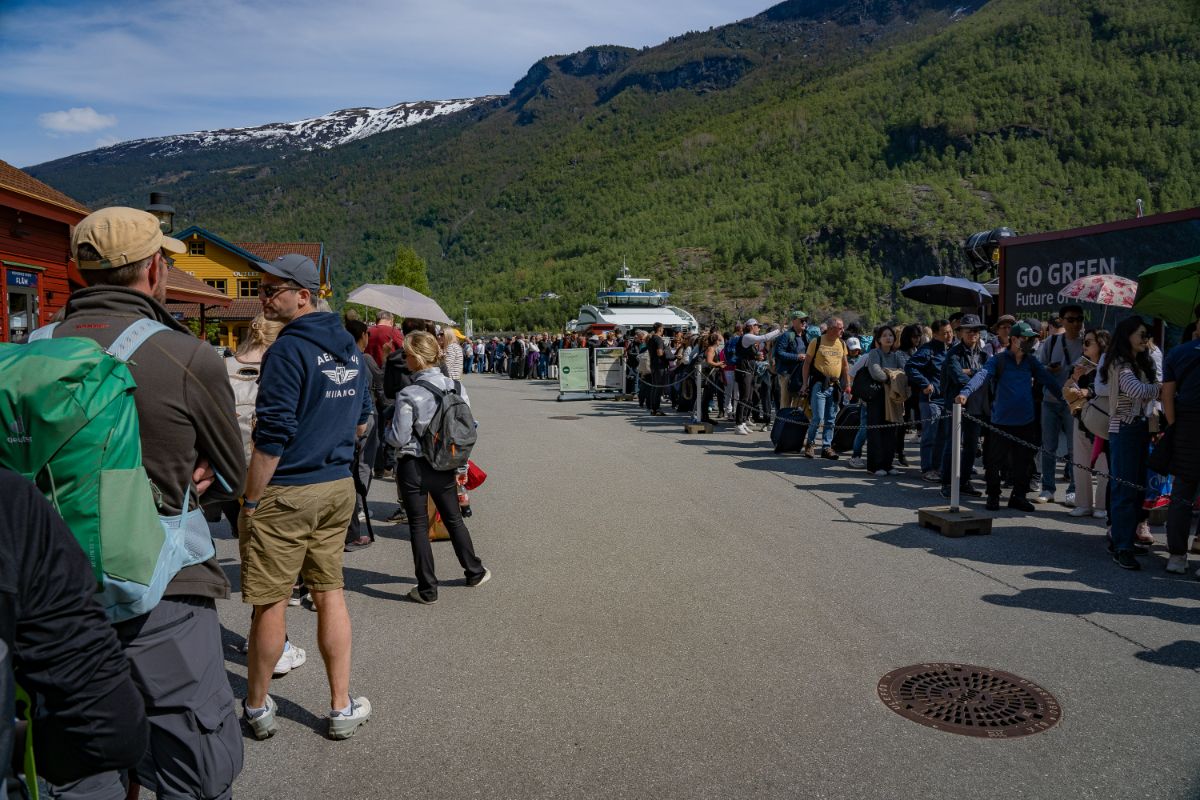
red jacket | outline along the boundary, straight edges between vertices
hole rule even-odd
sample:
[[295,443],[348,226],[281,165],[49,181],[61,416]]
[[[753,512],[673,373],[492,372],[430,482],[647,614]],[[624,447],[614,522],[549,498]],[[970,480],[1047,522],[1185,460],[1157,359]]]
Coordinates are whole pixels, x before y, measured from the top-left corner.
[[376,324],[369,327],[368,342],[365,352],[374,359],[377,365],[382,366],[387,357],[382,352],[382,348],[385,343],[391,341],[394,346],[394,351],[399,351],[403,344],[404,338],[399,328],[393,326]]

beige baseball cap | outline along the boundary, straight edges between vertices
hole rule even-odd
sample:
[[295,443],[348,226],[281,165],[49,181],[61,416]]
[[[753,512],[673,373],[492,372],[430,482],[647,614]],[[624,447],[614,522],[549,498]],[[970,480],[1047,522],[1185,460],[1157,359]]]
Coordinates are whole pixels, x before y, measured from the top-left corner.
[[[149,257],[161,249],[176,253],[186,252],[185,243],[162,234],[158,219],[148,212],[128,207],[108,207],[92,213],[75,226],[71,241],[71,252],[80,270],[95,269],[111,269],[127,265]],[[102,256],[100,260],[79,260],[77,255],[80,244],[88,244]]]

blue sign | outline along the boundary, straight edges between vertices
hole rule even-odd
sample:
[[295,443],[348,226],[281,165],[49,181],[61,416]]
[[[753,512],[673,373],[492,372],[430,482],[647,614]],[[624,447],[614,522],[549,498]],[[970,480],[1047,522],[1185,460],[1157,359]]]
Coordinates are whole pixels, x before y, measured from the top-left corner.
[[37,288],[37,275],[33,273],[11,270],[7,270],[7,285],[12,286],[33,288]]

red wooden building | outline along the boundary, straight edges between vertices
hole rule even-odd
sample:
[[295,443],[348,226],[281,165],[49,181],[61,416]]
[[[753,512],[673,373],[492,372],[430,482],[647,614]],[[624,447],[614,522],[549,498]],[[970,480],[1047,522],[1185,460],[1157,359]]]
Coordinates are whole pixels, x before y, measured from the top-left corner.
[[70,257],[70,229],[89,213],[89,209],[69,197],[5,162],[0,160],[0,341],[22,341],[32,329],[47,323],[52,315],[65,304],[70,293],[69,272],[73,267]]

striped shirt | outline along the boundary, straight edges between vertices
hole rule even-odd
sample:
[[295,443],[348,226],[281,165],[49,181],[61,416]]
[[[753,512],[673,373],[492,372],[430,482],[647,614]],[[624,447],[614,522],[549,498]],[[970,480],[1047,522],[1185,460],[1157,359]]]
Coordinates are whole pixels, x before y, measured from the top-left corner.
[[1157,383],[1143,383],[1128,364],[1120,365],[1117,375],[1117,382],[1119,389],[1116,394],[1115,408],[1110,398],[1109,434],[1118,432],[1121,426],[1132,423],[1139,417],[1144,417],[1148,415],[1155,401],[1159,396],[1161,385]]

